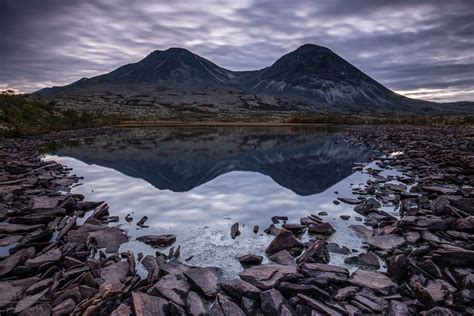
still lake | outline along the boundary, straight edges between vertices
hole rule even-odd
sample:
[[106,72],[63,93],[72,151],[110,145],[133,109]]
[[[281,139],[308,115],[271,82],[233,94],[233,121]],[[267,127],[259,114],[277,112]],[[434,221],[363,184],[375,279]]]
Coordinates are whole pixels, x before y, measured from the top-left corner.
[[[176,247],[181,244],[181,260],[187,259],[190,265],[222,267],[228,277],[242,270],[237,258],[248,253],[263,255],[266,247],[273,238],[262,231],[271,224],[271,217],[277,215],[289,216],[288,223],[298,223],[301,217],[325,211],[329,214],[323,219],[332,224],[337,231],[328,241],[360,251],[363,243],[348,226],[352,224],[361,224],[351,205],[332,203],[338,196],[352,197],[352,189],[365,183],[370,176],[364,171],[353,171],[354,164],[368,162],[366,168],[375,165],[367,161],[375,153],[363,146],[347,143],[339,129],[316,128],[272,127],[161,127],[154,128],[127,129],[122,133],[51,145],[43,159],[57,161],[73,169],[72,173],[84,177],[80,185],[74,187],[71,192],[83,194],[87,200],[106,201],[110,207],[110,213],[120,217],[120,224],[130,237],[130,241],[122,245],[120,251],[130,250],[135,253],[154,254],[156,250],[136,240],[138,236],[154,234],[173,234],[177,236]],[[234,241],[230,236],[230,226],[239,222],[241,234]],[[343,265],[344,255],[331,253],[331,263]],[[142,216],[148,216],[147,228],[140,228],[135,224]],[[129,212],[135,219],[129,224],[124,218]],[[261,227],[258,235],[252,232],[254,225]],[[340,219],[339,215],[351,215],[350,219],[346,221]],[[306,242],[309,238],[306,232],[302,239]]]

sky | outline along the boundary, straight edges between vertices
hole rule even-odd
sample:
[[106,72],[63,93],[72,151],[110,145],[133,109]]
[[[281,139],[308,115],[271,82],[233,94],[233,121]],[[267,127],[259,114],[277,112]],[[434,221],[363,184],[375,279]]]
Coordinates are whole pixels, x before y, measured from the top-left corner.
[[442,102],[466,100],[474,102],[474,0],[434,0],[430,1],[402,0],[390,1],[372,0],[290,1],[286,0],[258,1],[254,0],[214,1],[176,0],[170,1],[134,0],[0,0],[0,90],[11,89],[26,93],[50,86],[67,84],[84,77],[90,77],[108,72],[122,65],[140,60],[154,50],[162,50],[172,47],[183,47],[225,68],[232,70],[254,70],[269,66],[280,57],[306,43],[311,43],[327,47],[390,89],[410,97]]

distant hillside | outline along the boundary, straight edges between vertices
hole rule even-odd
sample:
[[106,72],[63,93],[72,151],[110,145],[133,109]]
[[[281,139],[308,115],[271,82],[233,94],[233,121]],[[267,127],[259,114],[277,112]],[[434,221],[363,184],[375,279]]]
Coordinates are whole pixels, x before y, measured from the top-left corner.
[[41,89],[32,95],[55,100],[64,105],[88,110],[128,112],[146,107],[144,113],[181,111],[236,112],[323,112],[368,113],[426,114],[473,113],[473,103],[454,103],[444,106],[433,102],[411,99],[395,93],[373,79],[327,48],[310,44],[306,44],[280,58],[271,66],[260,70],[243,72],[236,72],[225,69],[185,49],[179,48],[171,48],[164,51],[154,51],[139,62],[125,65],[109,73],[91,78],[83,78],[66,86]]

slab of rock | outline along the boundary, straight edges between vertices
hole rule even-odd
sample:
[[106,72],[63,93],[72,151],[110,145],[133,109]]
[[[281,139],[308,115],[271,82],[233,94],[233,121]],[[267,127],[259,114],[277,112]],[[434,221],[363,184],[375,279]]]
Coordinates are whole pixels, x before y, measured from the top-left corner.
[[259,298],[262,291],[253,285],[243,280],[239,279],[233,279],[220,284],[224,290],[228,295],[237,299],[244,297],[255,299]]
[[238,275],[244,280],[263,290],[267,290],[274,287],[279,282],[284,279],[286,280],[300,276],[296,267],[294,266],[276,265],[271,264],[265,265],[254,266],[246,269]]
[[213,303],[209,312],[209,316],[245,316],[245,314],[238,305],[231,300],[227,297],[221,294],[218,294],[214,302]]
[[24,297],[17,303],[15,308],[14,313],[19,313],[32,306],[42,298],[49,290],[49,288],[47,288],[42,291],[34,295],[30,296],[26,296]]
[[392,256],[389,261],[387,269],[387,274],[394,280],[399,283],[406,279],[408,275],[408,261],[407,257],[403,254],[399,254],[399,255]]
[[169,274],[162,277],[153,287],[148,290],[148,294],[153,295],[161,295],[175,303],[181,306],[185,306],[185,299],[187,295],[191,288],[191,284],[182,276],[173,274]]
[[270,289],[261,293],[260,298],[261,305],[261,309],[265,314],[270,315],[279,315],[280,313],[280,309],[285,300],[281,293],[278,290],[274,289]]
[[340,301],[346,300],[346,299],[351,297],[356,294],[359,290],[359,288],[354,286],[349,286],[342,288],[337,290],[337,291],[334,296],[334,299]]
[[67,298],[58,305],[53,308],[53,314],[56,315],[70,315],[74,310],[76,306],[76,305],[75,301],[71,298]]
[[364,239],[365,239],[372,236],[373,234],[373,230],[363,225],[350,225],[349,228],[350,228],[356,232],[356,234]]
[[132,305],[136,316],[150,316],[159,315],[166,316],[165,311],[163,308],[167,303],[167,301],[160,297],[151,296],[144,293],[138,292],[132,292]]
[[301,271],[304,275],[312,277],[318,279],[321,283],[334,282],[344,282],[348,279],[349,275],[349,271],[344,268],[332,265],[317,263],[304,263],[301,267]]
[[176,240],[176,236],[174,235],[167,234],[163,235],[148,235],[142,236],[137,238],[137,240],[145,243],[153,247],[166,247],[171,246]]
[[332,225],[326,222],[322,222],[324,223],[319,223],[311,224],[308,228],[308,232],[311,234],[318,234],[327,236],[332,235],[335,231],[335,230],[332,226]]
[[295,258],[286,250],[282,250],[272,255],[268,256],[268,259],[273,262],[278,264],[285,265],[296,265]]
[[58,262],[62,257],[62,251],[56,248],[49,251],[43,254],[33,258],[25,261],[25,266],[30,267],[38,267],[46,263],[51,263]]
[[39,196],[33,197],[32,201],[33,203],[32,209],[40,209],[44,208],[44,209],[57,207],[60,202],[65,200],[67,197],[67,195],[62,195],[58,196]]
[[207,310],[205,306],[205,304],[203,300],[198,293],[194,292],[195,291],[190,291],[187,296],[186,299],[186,310],[187,314],[192,315],[205,315],[207,314]]
[[104,285],[107,284],[112,283],[121,282],[122,279],[126,277],[129,271],[129,265],[127,261],[120,261],[107,266],[102,268],[100,271],[100,276],[103,281],[104,279]]
[[19,250],[13,254],[0,261],[0,277],[6,275],[12,271],[16,266],[21,265],[29,258],[33,256],[35,252],[34,247],[29,247],[31,248],[24,248]]
[[[110,316],[128,316],[132,315],[132,309],[130,306],[123,303],[122,302],[116,309],[111,312]],[[156,315],[160,315],[161,316],[165,314],[161,314],[156,313]]]
[[349,280],[354,285],[368,288],[381,293],[382,294],[391,294],[397,289],[397,285],[388,277],[384,274],[377,272],[372,272],[360,269],[352,274]]
[[20,286],[16,286],[11,283],[7,281],[3,281],[5,282],[0,282],[0,291],[1,295],[0,304],[0,308],[2,308],[10,305],[18,301],[21,297],[24,290],[24,287]]
[[317,240],[310,243],[305,251],[302,256],[300,256],[297,260],[298,263],[312,262],[315,263],[328,263],[330,259],[329,253],[327,249],[327,242],[323,240]]
[[327,250],[330,252],[342,254],[347,255],[351,253],[351,251],[345,246],[340,247],[338,244],[334,243],[328,243],[327,246]]
[[202,291],[202,293],[209,297],[215,297],[218,292],[218,286],[217,286],[221,272],[221,269],[214,267],[206,267],[202,268],[193,268],[186,271],[184,273],[191,283],[192,283]]
[[4,223],[0,223],[0,234],[19,234],[31,232],[43,227],[45,226],[41,224],[35,225],[26,225],[20,224]]
[[263,260],[263,257],[258,255],[252,254],[249,254],[239,257],[239,261],[243,267],[247,267],[261,264]]
[[0,240],[0,247],[8,246],[9,245],[19,242],[23,237],[20,235],[9,235],[1,239]]
[[352,264],[369,267],[369,268],[378,269],[380,268],[380,264],[377,256],[374,252],[370,251],[366,252],[368,253],[363,253],[353,257],[349,257],[344,260],[344,262],[348,264]]
[[337,198],[337,199],[342,202],[348,204],[355,205],[363,203],[363,200],[358,199],[354,198],[340,197]]
[[282,227],[283,228],[290,231],[294,234],[296,235],[300,235],[304,233],[306,231],[307,227],[306,225],[298,224],[293,224],[289,223],[291,224],[283,224]]
[[239,225],[238,223],[234,223],[231,227],[231,232],[230,234],[232,239],[235,239],[239,234],[240,236]]
[[319,301],[303,294],[299,293],[297,296],[304,304],[324,314],[328,314],[332,316],[343,316],[343,314]]
[[394,249],[396,249],[404,245],[406,242],[405,238],[395,234],[387,234],[389,235],[384,235],[368,237],[367,236],[366,243],[373,247],[386,251],[390,251]]
[[106,248],[106,253],[113,253],[117,252],[121,244],[128,241],[128,238],[119,227],[115,227],[103,226],[99,225],[85,224],[75,230],[70,230],[67,234],[67,239],[72,243],[84,245],[93,240],[97,243],[97,248]]
[[304,247],[302,243],[295,237],[293,233],[283,228],[281,228],[275,237],[272,241],[268,246],[265,251],[267,255],[271,255],[278,252],[282,250],[288,250],[292,254],[296,255],[300,253]]

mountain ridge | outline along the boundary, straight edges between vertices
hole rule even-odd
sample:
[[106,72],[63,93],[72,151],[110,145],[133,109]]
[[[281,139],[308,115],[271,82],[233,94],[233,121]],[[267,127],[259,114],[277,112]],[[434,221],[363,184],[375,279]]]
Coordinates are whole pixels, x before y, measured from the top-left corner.
[[[295,50],[282,56],[271,65],[260,70],[246,71],[230,71],[184,48],[174,47],[163,50],[155,50],[138,62],[124,65],[108,73],[90,78],[84,78],[65,86],[41,89],[32,95],[37,96],[59,96],[64,99],[74,94],[84,96],[92,90],[96,93],[112,91],[116,93],[126,89],[144,91],[166,89],[173,91],[167,95],[174,95],[173,103],[179,103],[183,93],[176,93],[189,90],[196,90],[195,94],[212,94],[217,90],[226,90],[230,93],[245,94],[256,97],[253,103],[249,106],[246,97],[238,96],[239,100],[244,103],[244,107],[260,110],[267,109],[305,111],[328,109],[336,111],[357,111],[361,112],[380,111],[409,112],[430,111],[430,107],[437,104],[429,101],[413,99],[400,95],[390,90],[326,47],[310,44],[304,44]],[[158,95],[146,104],[162,104],[167,102]],[[260,106],[266,102],[258,100],[258,96],[274,98],[270,102],[272,106]],[[180,103],[197,103],[189,98]],[[460,108],[469,107],[460,103]],[[280,98],[284,98],[284,107]],[[298,102],[304,106],[297,106]]]

